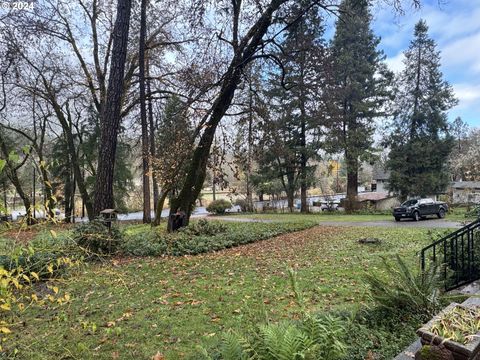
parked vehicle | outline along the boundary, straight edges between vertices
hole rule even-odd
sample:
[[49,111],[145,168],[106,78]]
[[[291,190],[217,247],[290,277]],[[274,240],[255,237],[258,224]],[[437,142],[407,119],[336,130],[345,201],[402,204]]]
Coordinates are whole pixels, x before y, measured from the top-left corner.
[[410,218],[416,221],[423,219],[430,215],[435,215],[439,218],[444,218],[446,213],[448,212],[448,206],[445,202],[441,202],[435,201],[430,198],[426,198],[422,199],[412,199],[408,200],[403,203],[398,207],[394,208],[393,215],[396,221],[399,221],[403,218]]

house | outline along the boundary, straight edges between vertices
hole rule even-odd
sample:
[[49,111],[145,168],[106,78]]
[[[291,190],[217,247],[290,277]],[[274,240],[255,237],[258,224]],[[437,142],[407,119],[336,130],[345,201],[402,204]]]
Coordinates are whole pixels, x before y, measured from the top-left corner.
[[450,191],[452,199],[452,204],[466,204],[471,203],[480,204],[480,181],[457,181],[451,183],[450,187]]
[[365,193],[359,194],[357,198],[359,203],[360,203],[362,208],[373,208],[376,210],[390,210],[394,207],[399,205],[400,203],[397,197],[391,195],[387,192],[369,192]]
[[373,172],[372,176],[373,180],[372,185],[372,191],[382,193],[389,192],[389,190],[387,189],[389,182],[390,175],[390,171],[383,168],[383,167],[376,166],[373,168]]

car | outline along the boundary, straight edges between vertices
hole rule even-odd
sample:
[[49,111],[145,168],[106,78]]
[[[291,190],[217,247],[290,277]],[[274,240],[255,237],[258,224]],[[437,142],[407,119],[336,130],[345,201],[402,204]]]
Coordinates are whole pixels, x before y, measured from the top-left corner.
[[418,221],[425,218],[430,215],[435,215],[439,218],[444,218],[448,210],[448,206],[445,202],[441,202],[435,201],[430,198],[424,198],[420,199],[411,199],[406,201],[399,206],[393,209],[393,215],[396,221],[400,221],[402,218],[410,218]]
[[334,202],[324,202],[326,203],[322,203],[322,204],[320,207],[321,210],[324,211],[335,211],[339,210],[339,204]]

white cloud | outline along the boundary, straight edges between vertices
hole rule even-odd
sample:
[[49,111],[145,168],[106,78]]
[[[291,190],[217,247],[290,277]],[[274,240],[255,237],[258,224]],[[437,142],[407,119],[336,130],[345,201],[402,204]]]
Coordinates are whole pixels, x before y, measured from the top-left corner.
[[463,66],[460,70],[464,72],[469,70],[475,72],[480,72],[480,59],[478,55],[478,52],[480,48],[480,30],[478,33],[465,37],[459,39],[448,44],[441,49],[443,62],[446,67],[456,67]]
[[480,99],[480,85],[475,85],[464,83],[453,84],[453,88],[456,96],[459,100],[459,104],[458,107],[461,108],[469,107],[477,103]]
[[404,66],[403,62],[404,58],[403,52],[400,52],[400,53],[393,57],[387,58],[386,61],[387,64],[390,69],[396,73],[402,71],[404,67]]

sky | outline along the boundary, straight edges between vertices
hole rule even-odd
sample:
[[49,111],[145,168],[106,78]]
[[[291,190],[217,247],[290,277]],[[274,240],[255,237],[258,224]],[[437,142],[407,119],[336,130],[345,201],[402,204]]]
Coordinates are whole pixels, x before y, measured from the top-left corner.
[[426,20],[430,36],[437,42],[437,48],[441,53],[442,71],[446,80],[452,85],[459,102],[457,106],[449,111],[449,119],[452,120],[459,116],[472,127],[480,127],[480,0],[439,0],[423,0],[421,9],[414,9],[406,5],[404,15],[396,15],[390,6],[378,6],[373,10],[374,20],[373,28],[376,34],[382,38],[380,45],[387,56],[387,63],[392,70],[397,71],[402,69],[403,51],[407,48],[412,37],[415,23],[422,19]]

